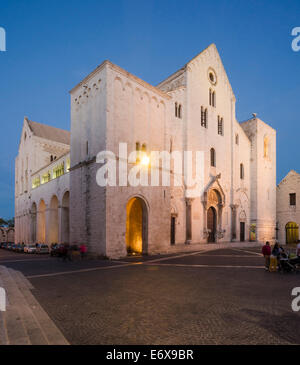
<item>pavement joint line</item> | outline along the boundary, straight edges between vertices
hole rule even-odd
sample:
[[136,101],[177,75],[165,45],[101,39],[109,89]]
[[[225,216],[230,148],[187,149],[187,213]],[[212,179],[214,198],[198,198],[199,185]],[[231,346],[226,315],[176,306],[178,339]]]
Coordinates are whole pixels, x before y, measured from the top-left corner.
[[235,251],[242,252],[250,253],[254,255],[256,255],[261,257],[264,256],[260,253],[249,251],[238,249],[234,248],[233,250]]
[[147,263],[156,262],[164,261],[172,259],[185,257],[190,256],[197,255],[202,253],[209,252],[209,250],[202,250],[204,251],[199,251],[190,253],[186,253],[174,256],[170,256],[156,259],[145,261],[144,260],[144,264],[146,261]]
[[166,263],[158,264],[152,263],[146,264],[145,262],[145,265],[153,266],[157,266],[180,267],[187,267],[194,268],[192,267],[201,268],[237,268],[256,269],[265,269],[265,267],[263,266],[251,266],[247,265],[243,266],[239,265],[215,265],[195,264],[175,264],[177,263],[171,264]]
[[24,276],[28,279],[57,276],[62,275],[64,275],[78,273],[88,272],[101,270],[117,268],[122,267],[133,266],[136,264],[134,263],[127,263],[129,264],[114,265],[108,266],[104,266],[91,268],[75,270],[66,271],[51,273],[44,274],[30,275]]
[[45,261],[50,261],[50,258],[44,258],[42,259],[39,258],[35,259],[28,259],[12,260],[6,260],[0,259],[0,264],[10,263],[25,262],[31,262],[38,261],[36,262]]

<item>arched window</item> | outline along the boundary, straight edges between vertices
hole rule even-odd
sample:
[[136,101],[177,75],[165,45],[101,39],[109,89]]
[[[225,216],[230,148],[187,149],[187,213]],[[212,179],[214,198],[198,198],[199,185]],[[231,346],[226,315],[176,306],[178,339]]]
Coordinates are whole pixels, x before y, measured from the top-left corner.
[[215,91],[213,91],[212,96],[212,106],[215,107],[216,107],[216,95]]
[[175,117],[179,116],[178,115],[178,105],[176,101],[175,103]]
[[209,105],[215,107],[216,107],[216,95],[215,91],[214,91],[211,89],[209,89]]
[[146,143],[142,144],[142,149],[141,147],[142,152],[146,152],[146,144],[144,144]]
[[239,135],[237,134],[236,133],[235,140],[236,145],[239,145]]
[[241,162],[240,167],[240,179],[242,179],[243,181],[244,177],[244,166]]
[[136,142],[136,162],[137,164],[140,160],[140,150],[141,152],[140,143],[138,142]]
[[269,156],[269,139],[266,135],[266,137],[264,137],[264,158],[270,157]]
[[182,106],[180,103],[178,106],[178,118],[180,118],[181,120],[182,116]]
[[205,107],[201,106],[201,126],[205,127],[206,129],[207,127],[207,108],[204,109],[204,108]]
[[212,167],[216,167],[216,155],[215,150],[216,149],[212,148],[210,150],[210,163]]
[[222,119],[219,115],[218,117],[218,134],[223,136],[223,117]]

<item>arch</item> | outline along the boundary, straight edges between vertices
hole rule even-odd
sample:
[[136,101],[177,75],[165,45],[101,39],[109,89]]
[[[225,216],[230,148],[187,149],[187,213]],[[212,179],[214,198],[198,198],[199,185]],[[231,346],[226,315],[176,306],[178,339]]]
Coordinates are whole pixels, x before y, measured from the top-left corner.
[[37,218],[37,241],[40,243],[45,243],[46,239],[46,205],[43,199],[41,199],[38,207]]
[[6,236],[5,232],[1,227],[0,229],[0,242],[4,242],[8,241],[6,240]]
[[146,254],[148,250],[148,210],[147,205],[144,199],[138,196],[133,196],[128,202],[126,206],[126,246],[128,254]]
[[297,223],[293,222],[288,222],[285,227],[286,233],[286,243],[295,243],[298,241],[299,237],[299,226]]
[[50,202],[50,206],[49,233],[49,243],[58,243],[59,239],[59,212],[58,214],[59,203],[58,199],[56,195],[53,195]]
[[31,242],[34,243],[36,242],[37,238],[37,206],[35,202],[34,202],[31,207],[30,213],[31,215]]
[[8,229],[7,232],[7,242],[14,242],[14,235],[15,231],[13,227],[12,227]]
[[69,191],[66,191],[63,196],[62,200],[61,209],[62,209],[61,214],[61,242],[64,243],[69,243],[70,239],[70,235],[69,208],[69,204],[70,196]]

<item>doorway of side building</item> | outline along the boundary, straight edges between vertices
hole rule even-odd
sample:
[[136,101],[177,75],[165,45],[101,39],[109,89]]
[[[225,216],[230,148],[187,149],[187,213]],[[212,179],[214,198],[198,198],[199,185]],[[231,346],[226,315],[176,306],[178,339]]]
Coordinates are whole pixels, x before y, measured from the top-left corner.
[[245,222],[240,222],[240,241],[243,242],[245,241]]
[[142,198],[138,197],[134,197],[127,202],[126,213],[126,246],[128,255],[142,254],[146,254],[148,250],[148,212],[147,207],[145,202]]
[[209,242],[215,242],[216,240],[216,224],[217,226],[216,217],[216,211],[214,207],[210,207],[207,212],[207,227],[209,232],[208,241]]
[[170,240],[171,245],[175,245],[175,241],[176,229],[176,218],[175,216],[171,216],[171,242]]
[[297,242],[299,238],[299,225],[296,223],[294,222],[290,222],[286,224],[286,243],[297,243]]

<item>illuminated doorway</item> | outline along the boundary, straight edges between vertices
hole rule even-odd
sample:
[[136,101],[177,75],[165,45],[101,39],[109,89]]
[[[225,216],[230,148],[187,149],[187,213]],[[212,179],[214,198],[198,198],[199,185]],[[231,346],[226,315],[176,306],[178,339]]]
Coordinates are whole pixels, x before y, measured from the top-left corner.
[[134,197],[127,202],[126,213],[127,214],[126,221],[126,246],[128,255],[135,254],[143,254],[147,253],[147,249],[148,217],[147,207],[143,199],[138,197]]
[[286,227],[286,243],[297,243],[297,242],[299,238],[299,226],[297,223],[293,222],[289,222],[288,224],[287,222],[285,229]]

